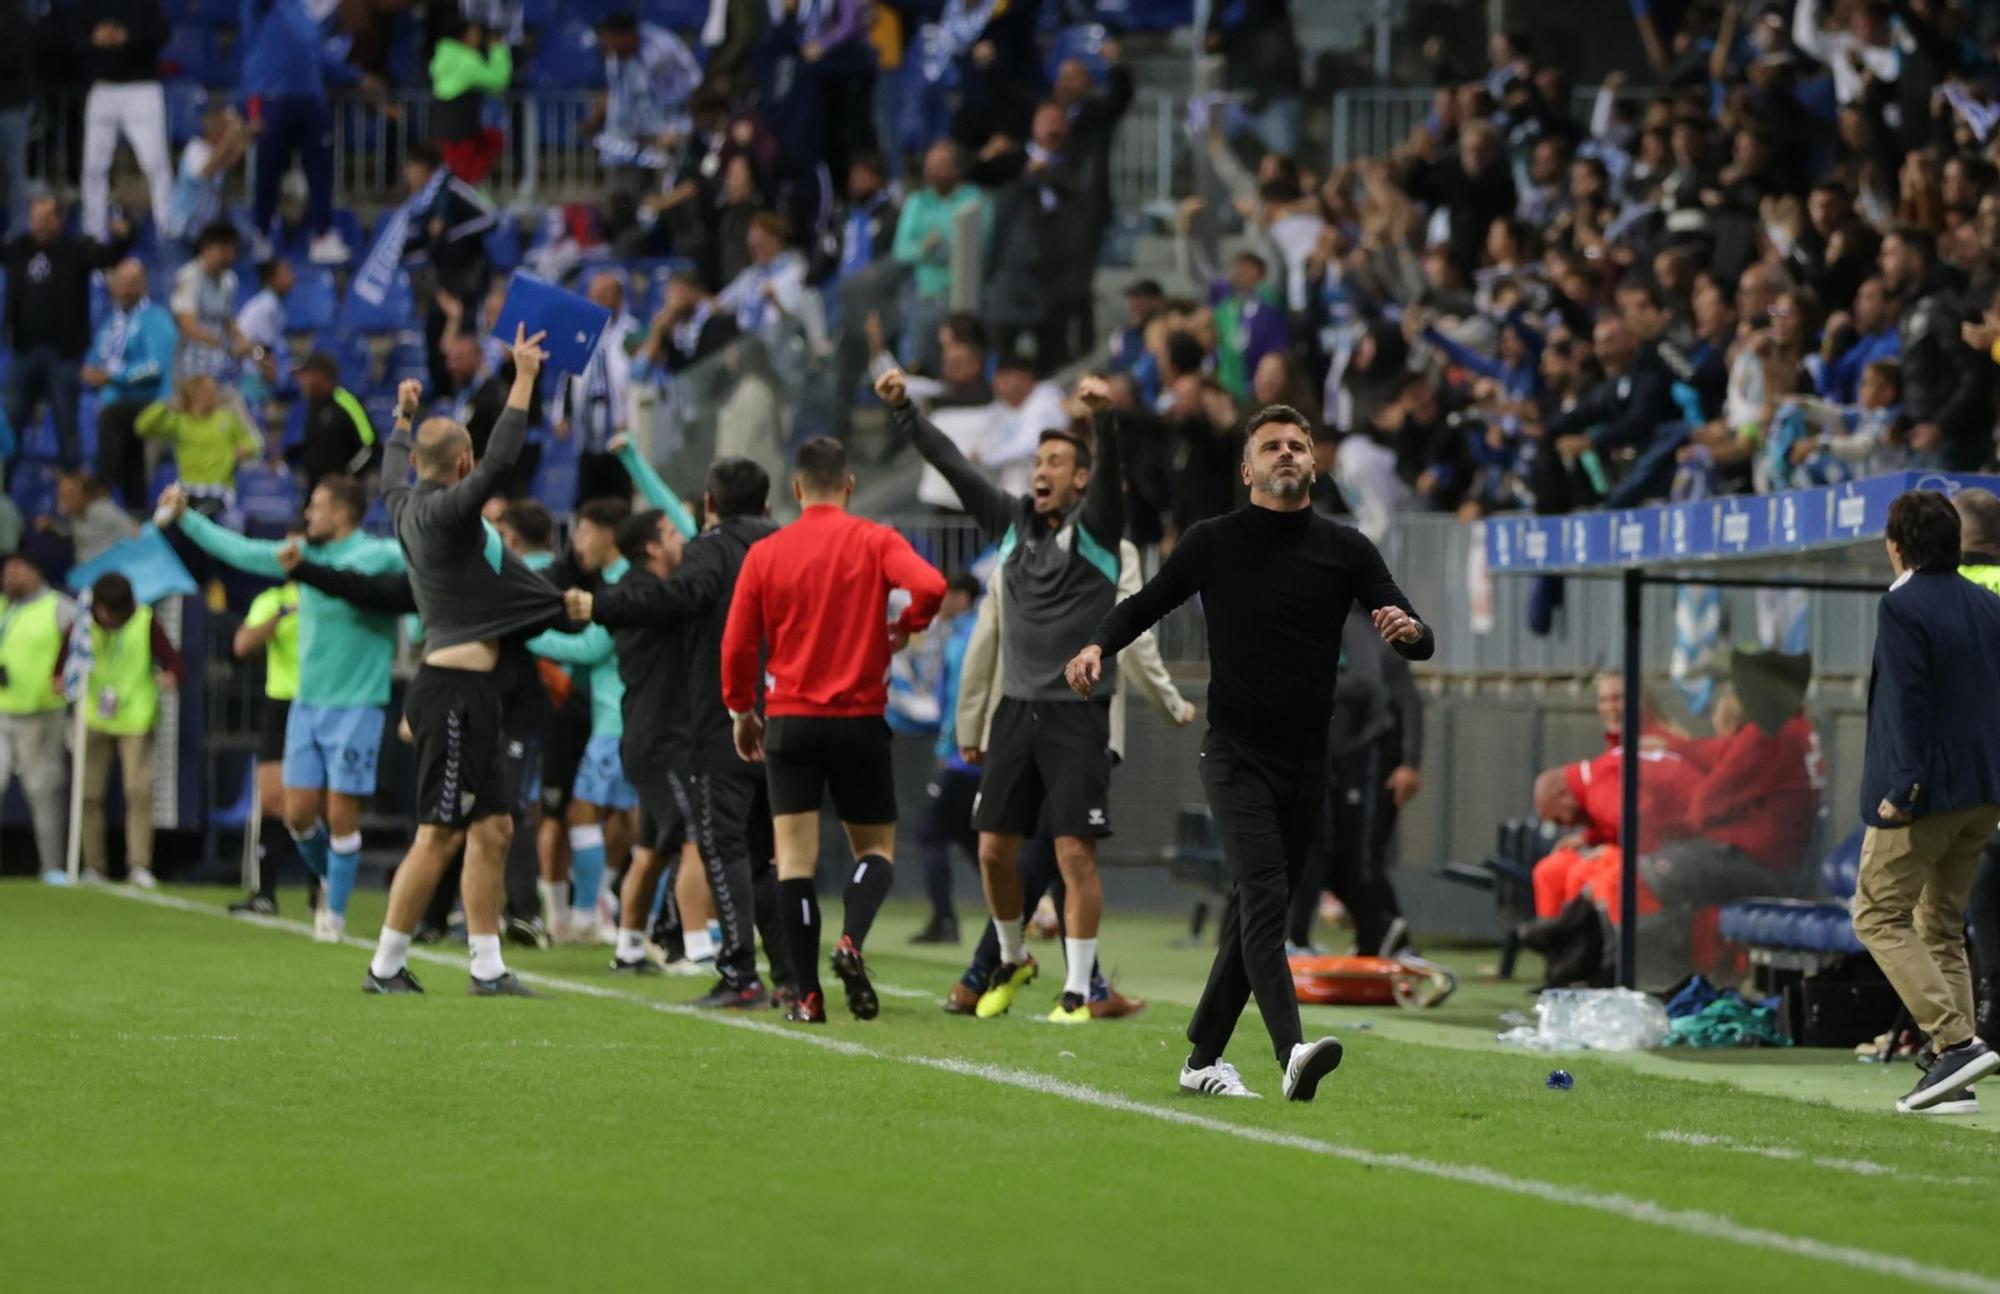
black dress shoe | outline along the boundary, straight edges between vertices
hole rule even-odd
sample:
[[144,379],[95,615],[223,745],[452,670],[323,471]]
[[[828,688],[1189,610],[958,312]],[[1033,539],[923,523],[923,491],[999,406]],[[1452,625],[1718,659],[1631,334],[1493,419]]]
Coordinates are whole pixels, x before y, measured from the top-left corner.
[[943,918],[933,918],[928,924],[910,938],[909,942],[914,945],[955,945],[961,942],[958,924],[955,919]]

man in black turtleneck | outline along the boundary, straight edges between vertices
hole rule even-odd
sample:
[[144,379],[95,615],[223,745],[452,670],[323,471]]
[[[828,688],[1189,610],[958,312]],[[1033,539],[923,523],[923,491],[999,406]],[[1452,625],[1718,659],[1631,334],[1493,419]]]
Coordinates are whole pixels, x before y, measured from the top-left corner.
[[1254,994],[1283,1072],[1283,1096],[1310,1102],[1320,1079],[1340,1064],[1341,1044],[1332,1037],[1304,1042],[1284,945],[1289,894],[1299,883],[1325,781],[1325,754],[1343,626],[1351,604],[1367,607],[1383,640],[1409,660],[1429,659],[1436,645],[1368,538],[1312,509],[1313,439],[1306,417],[1285,406],[1270,406],[1250,418],[1242,467],[1251,505],[1191,527],[1158,573],[1138,594],[1114,607],[1065,671],[1072,687],[1086,697],[1101,677],[1102,663],[1191,596],[1201,596],[1210,635],[1209,730],[1202,747],[1202,780],[1235,879],[1208,982],[1187,1032],[1194,1049],[1179,1076],[1184,1092],[1242,1097],[1252,1095],[1233,1066],[1220,1059],[1247,999]]

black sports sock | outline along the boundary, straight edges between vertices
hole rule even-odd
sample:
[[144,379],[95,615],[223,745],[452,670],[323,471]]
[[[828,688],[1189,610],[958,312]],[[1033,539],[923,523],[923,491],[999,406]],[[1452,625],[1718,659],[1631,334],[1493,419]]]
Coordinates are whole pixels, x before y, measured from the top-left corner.
[[779,883],[773,866],[767,862],[752,867],[755,923],[765,954],[774,987],[794,987],[795,980],[787,935],[780,919]]
[[791,957],[795,986],[801,997],[821,992],[818,964],[821,937],[819,907],[813,878],[782,879],[779,883],[780,915]]
[[893,884],[894,866],[890,859],[877,853],[859,857],[843,895],[844,913],[843,935],[851,940],[857,948],[862,947],[882,904],[886,899]]
[[266,816],[259,819],[258,847],[259,851],[259,894],[267,898],[275,899],[275,892],[283,874],[294,872],[301,867],[296,845],[282,819]]

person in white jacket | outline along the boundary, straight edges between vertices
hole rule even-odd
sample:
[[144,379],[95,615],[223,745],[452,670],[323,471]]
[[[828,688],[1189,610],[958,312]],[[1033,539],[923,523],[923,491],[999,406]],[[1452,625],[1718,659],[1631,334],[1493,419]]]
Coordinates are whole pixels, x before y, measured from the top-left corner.
[[[961,669],[956,724],[963,737],[965,758],[976,763],[984,750],[999,703],[1001,597],[982,598]],[[1197,706],[1183,697],[1162,660],[1155,635],[1148,630],[1120,654],[1117,686],[1110,707],[1109,742],[1114,766],[1122,759],[1128,691],[1136,689],[1177,727],[1187,727],[1198,716]],[[972,1015],[1000,957],[997,935],[989,924],[969,966],[946,998],[943,1008],[950,1014]],[[1023,846],[1020,861],[1024,891],[1023,913],[1033,914],[1042,895],[1062,885],[1049,835],[1041,832]],[[1128,998],[1109,986],[1098,969],[1093,967],[1088,1005],[1094,1019],[1117,1018],[1137,1013],[1146,1005],[1143,999]],[[1119,599],[1137,592],[1144,582],[1137,548],[1129,541],[1120,541]],[[1060,913],[1063,907],[1058,889],[1054,910]]]

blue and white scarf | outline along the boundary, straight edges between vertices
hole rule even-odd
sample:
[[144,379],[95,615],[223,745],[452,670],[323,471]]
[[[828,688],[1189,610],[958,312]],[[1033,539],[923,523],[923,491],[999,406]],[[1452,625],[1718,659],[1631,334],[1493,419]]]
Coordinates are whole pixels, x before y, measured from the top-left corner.
[[919,64],[925,82],[935,84],[944,82],[957,60],[969,52],[978,41],[997,9],[998,0],[948,0],[938,22],[925,25],[920,32]]
[[450,169],[440,166],[424,187],[398,207],[384,223],[349,287],[352,296],[370,305],[380,306],[391,291],[414,223],[428,215],[451,176]]

